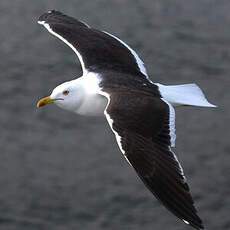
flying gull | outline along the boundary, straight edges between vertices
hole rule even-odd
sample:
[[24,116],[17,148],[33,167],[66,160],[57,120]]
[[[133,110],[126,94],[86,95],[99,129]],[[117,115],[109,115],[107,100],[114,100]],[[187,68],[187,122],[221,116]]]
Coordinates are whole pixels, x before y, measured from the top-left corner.
[[37,108],[53,103],[60,107],[82,115],[95,115],[104,114],[116,138],[119,148],[126,159],[147,187],[163,205],[179,218],[196,229],[204,229],[202,222],[197,213],[183,170],[176,156],[171,148],[175,146],[175,115],[174,106],[186,105],[208,107],[216,107],[208,102],[201,90],[196,84],[189,84],[168,86],[152,82],[149,78],[143,62],[134,50],[118,38],[106,32],[95,29],[80,21],[56,11],[52,10],[40,16],[38,22],[46,28],[49,32],[63,41],[75,52],[79,59],[81,64],[83,75],[76,79],[64,83],[56,87],[49,96],[38,101]]

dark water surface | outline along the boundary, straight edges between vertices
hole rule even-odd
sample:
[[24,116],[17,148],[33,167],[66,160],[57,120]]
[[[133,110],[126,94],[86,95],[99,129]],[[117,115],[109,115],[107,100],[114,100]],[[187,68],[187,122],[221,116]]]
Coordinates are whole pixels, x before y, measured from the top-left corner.
[[0,0],[0,52],[1,58],[0,67],[1,71],[0,100],[0,226],[0,230],[95,230],[106,229],[110,230],[127,229],[159,230],[166,229],[174,230],[190,229],[162,207],[142,184],[134,172],[125,161],[119,151],[114,138],[104,118],[88,118],[77,116],[53,106],[38,110],[35,106],[37,99],[48,94],[55,86],[64,81],[81,75],[80,66],[73,52],[60,41],[52,36],[36,22],[38,16],[49,9],[55,8],[85,21],[91,25],[117,35],[135,49],[145,61],[149,74],[154,82],[173,84],[196,82],[203,89],[212,103],[219,105],[218,109],[185,108],[177,109],[177,154],[183,165],[200,215],[209,230],[230,230],[230,172],[229,168],[230,160],[229,126],[230,114],[230,0],[195,0],[191,1],[175,0],[107,0],[81,1],[77,0],[59,1]]

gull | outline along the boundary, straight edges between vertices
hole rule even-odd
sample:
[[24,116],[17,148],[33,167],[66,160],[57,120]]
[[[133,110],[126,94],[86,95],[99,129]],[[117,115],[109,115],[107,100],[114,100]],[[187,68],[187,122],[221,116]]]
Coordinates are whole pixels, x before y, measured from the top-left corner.
[[170,85],[170,86],[151,82],[143,62],[134,50],[120,39],[109,33],[92,28],[85,23],[58,11],[53,10],[45,13],[39,17],[38,23],[42,25],[52,34],[68,45],[75,53],[80,61],[83,75],[76,79],[60,84],[52,91],[51,95],[38,101],[37,108],[53,103],[62,108],[83,115],[97,115],[104,114],[114,134],[120,150],[127,161],[134,169],[146,186],[161,203],[176,216],[195,229],[204,229],[203,223],[197,213],[184,172],[176,156],[172,150],[175,145],[176,136],[175,131],[175,113],[174,106],[187,106],[216,107],[208,102],[200,88],[196,84]]

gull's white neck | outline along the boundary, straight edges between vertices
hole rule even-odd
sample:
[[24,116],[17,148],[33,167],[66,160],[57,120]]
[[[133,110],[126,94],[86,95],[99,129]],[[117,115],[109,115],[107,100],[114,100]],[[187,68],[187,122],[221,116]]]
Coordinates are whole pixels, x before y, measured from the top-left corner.
[[81,95],[78,96],[81,97],[81,102],[79,107],[75,110],[73,111],[75,112],[82,115],[94,116],[103,115],[103,113],[107,103],[107,99],[99,93],[101,92],[99,85],[99,84],[101,80],[99,74],[91,72],[86,72],[83,76],[73,81],[73,84],[75,84],[81,94]]

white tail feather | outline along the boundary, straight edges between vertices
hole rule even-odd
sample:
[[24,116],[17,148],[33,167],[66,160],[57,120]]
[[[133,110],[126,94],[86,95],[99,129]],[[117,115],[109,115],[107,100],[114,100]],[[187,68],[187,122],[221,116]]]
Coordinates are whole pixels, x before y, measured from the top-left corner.
[[184,105],[198,106],[205,107],[216,107],[216,106],[208,102],[208,101],[202,91],[196,84],[192,84],[174,85],[168,86],[157,83],[156,83],[163,98],[170,103],[175,106]]

